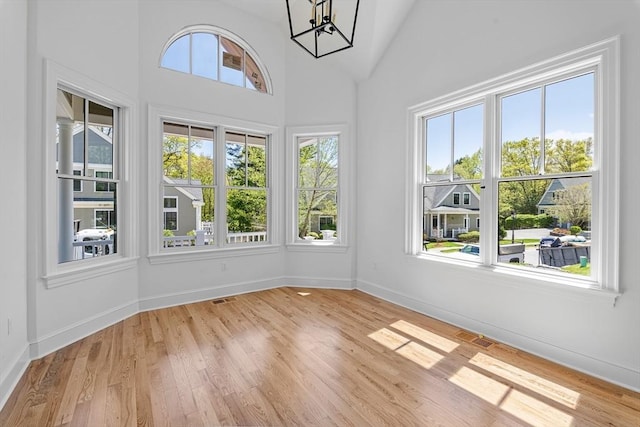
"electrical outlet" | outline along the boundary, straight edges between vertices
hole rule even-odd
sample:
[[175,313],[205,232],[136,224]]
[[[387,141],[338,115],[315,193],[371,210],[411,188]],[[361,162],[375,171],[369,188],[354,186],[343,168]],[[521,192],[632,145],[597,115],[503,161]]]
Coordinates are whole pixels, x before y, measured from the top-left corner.
[[227,268],[226,263],[221,263],[221,271],[224,271],[222,272],[226,271]]
[[8,336],[11,335],[12,331],[12,323],[11,318],[7,318],[7,334]]

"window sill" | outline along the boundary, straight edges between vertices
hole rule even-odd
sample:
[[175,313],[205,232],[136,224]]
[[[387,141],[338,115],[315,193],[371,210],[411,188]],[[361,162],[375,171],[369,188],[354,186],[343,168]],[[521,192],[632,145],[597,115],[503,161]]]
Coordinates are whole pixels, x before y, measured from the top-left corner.
[[417,262],[431,262],[444,263],[462,268],[472,268],[480,275],[485,275],[493,279],[497,276],[518,278],[518,281],[509,280],[501,281],[499,285],[517,289],[529,289],[551,295],[577,296],[583,298],[602,301],[614,307],[621,293],[607,289],[600,288],[597,282],[590,280],[584,280],[563,276],[522,269],[515,266],[501,265],[485,265],[478,262],[460,260],[425,254],[410,257]]
[[64,268],[43,277],[45,285],[48,289],[67,285],[82,281],[89,280],[93,278],[137,267],[138,257],[132,257],[126,258],[122,257],[118,257],[113,260],[94,262],[77,262],[82,265],[63,266]]
[[250,246],[228,247],[216,249],[200,250],[181,249],[153,254],[148,255],[148,259],[151,265],[162,264],[180,263],[187,261],[192,261],[207,260],[250,255],[259,255],[272,253],[276,253],[280,251],[280,246],[274,245],[262,245],[258,246]]
[[301,252],[336,253],[345,253],[349,248],[349,246],[331,241],[313,240],[315,241],[296,241],[295,243],[291,243],[287,244],[287,250],[291,252]]

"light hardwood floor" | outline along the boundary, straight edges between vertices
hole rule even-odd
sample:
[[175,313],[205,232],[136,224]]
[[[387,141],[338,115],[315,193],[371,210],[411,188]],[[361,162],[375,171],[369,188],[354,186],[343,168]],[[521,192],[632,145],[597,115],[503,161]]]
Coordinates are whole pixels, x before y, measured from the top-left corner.
[[294,425],[415,426],[640,426],[640,394],[610,384],[448,325],[357,291],[283,288],[141,313],[98,332],[41,359],[33,361],[0,414],[0,426],[133,426]]

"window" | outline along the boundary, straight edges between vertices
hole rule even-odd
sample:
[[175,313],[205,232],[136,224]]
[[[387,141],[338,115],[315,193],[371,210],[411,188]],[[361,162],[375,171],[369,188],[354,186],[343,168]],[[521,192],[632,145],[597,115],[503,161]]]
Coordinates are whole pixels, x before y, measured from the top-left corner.
[[178,230],[178,197],[164,197],[164,207],[163,211],[164,221],[164,230],[173,232]]
[[[57,115],[56,164],[58,183],[58,212],[59,222],[58,231],[58,263],[64,263],[86,259],[86,248],[89,240],[102,240],[101,246],[110,245],[110,254],[118,253],[114,235],[117,228],[117,199],[116,190],[119,183],[116,159],[119,111],[117,107],[103,103],[65,88],[57,88],[57,103],[61,113]],[[102,172],[97,172],[92,176],[93,170],[89,168],[101,167]],[[102,231],[95,229],[108,229],[107,239]],[[94,255],[107,253],[99,249]],[[93,183],[90,187],[83,183]],[[95,189],[93,194],[89,189]],[[97,194],[102,191],[107,194]]]
[[[619,190],[617,170],[619,139],[617,135],[617,38],[585,48],[413,108],[411,114],[415,124],[413,135],[413,155],[424,160],[416,162],[410,183],[420,186],[420,197],[411,200],[410,221],[412,233],[408,240],[408,252],[436,259],[457,260],[491,266],[500,266],[534,278],[583,287],[617,290],[617,240],[619,224],[616,214]],[[471,218],[475,218],[479,235],[467,234],[465,241],[478,240],[478,256],[470,257],[458,251],[422,251],[422,237],[460,241],[456,232],[459,223],[466,229]],[[557,237],[561,244],[553,247],[544,243],[549,235]],[[452,194],[452,205],[447,204],[448,194]]]
[[298,226],[297,235],[299,239],[310,240],[320,239],[325,240],[335,240],[334,232],[336,227],[334,220],[338,212],[337,194],[338,188],[338,149],[339,139],[337,135],[324,135],[322,136],[302,136],[297,138],[297,210]]
[[264,93],[271,93],[270,83],[264,68],[257,59],[257,55],[239,37],[219,28],[204,26],[192,27],[173,36],[164,50],[160,63],[161,67],[231,84]]
[[[162,146],[163,226],[164,247],[187,246],[195,245],[196,234],[202,235],[198,243],[204,245],[213,245],[215,241],[210,225],[214,222],[216,185],[215,172],[215,131],[213,127],[197,126],[180,123],[164,122]],[[205,236],[205,229],[210,230]],[[178,241],[177,236],[182,240]]]
[[[115,184],[109,182],[95,181],[95,192],[115,192]],[[106,171],[95,171],[95,178],[103,178],[112,179],[113,175],[112,172]]]
[[[163,248],[173,250],[178,247],[207,247],[215,248],[245,245],[265,244],[269,241],[268,232],[269,189],[268,184],[269,138],[265,135],[222,129],[213,126],[195,125],[173,121],[163,121],[162,159],[163,215]],[[217,136],[221,134],[223,143],[219,143]]]
[[115,228],[115,215],[113,210],[96,210],[94,214],[95,221],[94,219],[96,229],[97,228]]
[[[82,180],[74,180],[73,183],[73,191],[76,192],[82,192]],[[73,173],[73,175],[77,176],[81,176],[82,175],[82,171],[78,170],[74,170]]]
[[351,200],[349,196],[351,191],[352,173],[348,126],[338,124],[334,125],[291,127],[287,129],[287,147],[286,156],[288,167],[286,172],[287,208],[286,220],[287,228],[286,235],[289,251],[346,251],[348,247]]

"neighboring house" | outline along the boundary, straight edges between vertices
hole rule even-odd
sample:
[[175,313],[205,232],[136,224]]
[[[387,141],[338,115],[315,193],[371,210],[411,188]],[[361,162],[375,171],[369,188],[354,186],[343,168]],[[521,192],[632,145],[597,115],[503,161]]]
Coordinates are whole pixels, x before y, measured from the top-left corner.
[[[116,219],[114,207],[115,189],[115,184],[109,183],[101,183],[79,179],[74,181],[73,187],[74,195],[74,223],[75,231],[92,228],[110,228],[115,227]],[[84,176],[95,177],[112,178],[113,150],[111,137],[103,132],[97,127],[89,126],[88,141],[88,154],[86,152],[87,170]],[[85,164],[84,142],[85,134],[84,127],[79,126],[73,130],[73,174],[80,176]]]
[[[204,205],[202,188],[196,187],[187,187],[188,181],[183,179],[168,178],[164,175],[163,179],[165,183],[178,186],[166,186],[164,190],[163,209],[163,224],[164,230],[169,230],[176,236],[186,236],[190,232],[203,229],[202,219],[202,208]],[[196,180],[191,180],[192,185],[200,185],[200,181]],[[186,185],[183,187],[178,185]]]
[[[548,213],[549,209],[555,206],[557,197],[556,192],[567,189],[573,186],[582,185],[590,183],[590,177],[576,177],[574,178],[557,178],[553,179],[539,201],[537,205],[538,214]],[[569,224],[556,224],[561,227],[565,227]]]
[[[480,213],[479,196],[469,184],[455,184],[441,186],[425,187],[423,198],[423,228],[426,238],[433,238],[454,239],[461,233],[479,230]],[[428,180],[437,181],[437,176],[429,175]]]

